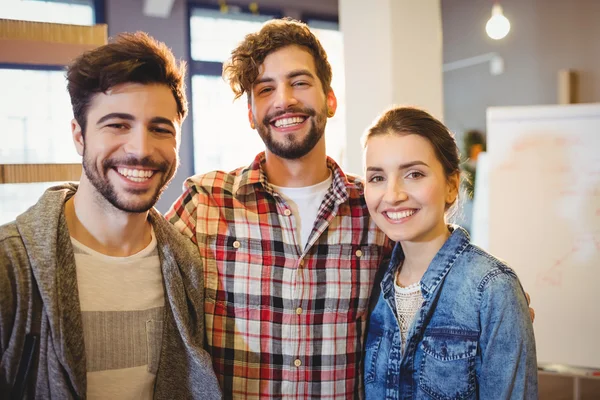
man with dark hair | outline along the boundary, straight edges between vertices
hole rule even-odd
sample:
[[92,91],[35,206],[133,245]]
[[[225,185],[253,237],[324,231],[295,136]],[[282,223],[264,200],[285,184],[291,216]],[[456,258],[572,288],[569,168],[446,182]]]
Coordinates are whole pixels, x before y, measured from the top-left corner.
[[174,229],[153,207],[177,169],[181,127],[187,112],[184,84],[184,64],[178,64],[167,47],[142,33],[120,35],[114,42],[83,54],[68,67],[67,80],[75,117],[71,124],[73,140],[78,153],[83,156],[83,171],[79,185],[65,184],[48,189],[36,204],[12,222],[0,228],[0,393],[11,398],[195,398],[200,399],[221,398],[209,356],[204,349],[204,326],[202,266],[191,243]]
[[248,122],[261,136],[266,148],[251,165],[228,173],[220,171],[192,177],[186,181],[187,189],[166,217],[196,244],[205,263],[205,307],[208,348],[225,397],[243,399],[286,398],[345,399],[363,396],[362,361],[369,298],[376,271],[386,250],[386,238],[370,219],[362,193],[362,184],[355,177],[346,175],[334,161],[326,156],[324,135],[327,118],[335,115],[337,100],[330,86],[332,72],[325,51],[306,25],[292,20],[273,20],[265,24],[259,32],[251,34],[234,50],[223,71],[236,96],[248,95]]

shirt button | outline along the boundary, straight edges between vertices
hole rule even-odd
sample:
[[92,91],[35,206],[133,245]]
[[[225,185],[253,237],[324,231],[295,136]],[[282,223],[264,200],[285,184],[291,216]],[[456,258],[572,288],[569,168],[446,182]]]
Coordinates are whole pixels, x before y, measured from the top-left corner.
[[357,250],[355,253],[356,257],[360,257],[359,258],[363,255],[363,253],[361,250]]
[[240,248],[241,245],[239,241],[234,241],[233,243],[233,247],[237,249]]
[[301,267],[304,266],[305,262],[304,259],[301,259],[299,263],[299,264]]
[[292,214],[291,210],[286,208],[284,211],[284,215],[286,216],[290,216]]
[[294,364],[296,367],[300,367],[302,364],[301,360],[300,359],[296,359],[294,362]]
[[300,307],[296,308],[296,313],[297,315],[301,315],[303,311],[304,310]]

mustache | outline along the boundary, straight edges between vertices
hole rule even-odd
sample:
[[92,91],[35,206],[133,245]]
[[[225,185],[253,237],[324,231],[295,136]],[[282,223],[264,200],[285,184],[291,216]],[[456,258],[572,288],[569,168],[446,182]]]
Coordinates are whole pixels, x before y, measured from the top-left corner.
[[169,169],[169,165],[166,161],[162,161],[162,162],[154,160],[149,156],[144,157],[140,158],[133,156],[129,156],[124,158],[111,158],[103,160],[102,166],[106,169],[113,168],[117,166],[123,166],[142,167],[150,169],[157,170],[160,172],[165,172]]
[[305,114],[311,117],[316,116],[316,111],[312,108],[302,108],[296,107],[294,108],[288,108],[284,110],[274,112],[265,116],[262,121],[265,126],[269,125],[271,120],[280,116],[291,113]]

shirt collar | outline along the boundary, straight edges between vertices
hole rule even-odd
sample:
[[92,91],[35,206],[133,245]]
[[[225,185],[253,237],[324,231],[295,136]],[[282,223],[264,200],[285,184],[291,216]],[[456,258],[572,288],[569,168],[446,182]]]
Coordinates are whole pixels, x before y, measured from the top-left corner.
[[[252,193],[256,190],[264,190],[271,194],[275,193],[273,187],[269,184],[263,168],[264,162],[266,161],[265,152],[261,152],[255,157],[254,161],[239,174],[236,178],[233,185],[233,192],[237,196],[243,196]],[[348,200],[348,189],[357,189],[362,195],[363,187],[362,182],[356,179],[351,182],[346,175],[335,161],[327,156],[327,166],[332,172],[332,190],[339,202],[344,202]]]
[[[434,257],[431,263],[421,279],[421,288],[425,297],[427,297],[436,290],[458,257],[468,246],[470,241],[468,233],[462,228],[456,225],[449,225],[451,234],[442,247]],[[394,282],[396,267],[404,258],[404,254],[400,243],[397,243],[394,247],[389,265],[385,277],[382,282],[382,290],[389,291]]]

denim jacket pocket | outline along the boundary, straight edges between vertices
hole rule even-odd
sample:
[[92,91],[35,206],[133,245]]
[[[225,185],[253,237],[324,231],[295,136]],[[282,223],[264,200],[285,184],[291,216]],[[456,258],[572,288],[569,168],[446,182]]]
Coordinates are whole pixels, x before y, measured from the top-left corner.
[[472,395],[476,388],[475,360],[477,352],[477,333],[463,332],[425,335],[420,345],[423,353],[419,375],[419,386],[423,391],[436,400],[456,400],[467,399]]
[[371,383],[375,381],[377,365],[377,360],[378,358],[380,345],[383,339],[383,333],[380,333],[376,335],[368,335],[366,344],[365,348],[364,369],[364,381],[365,385]]

